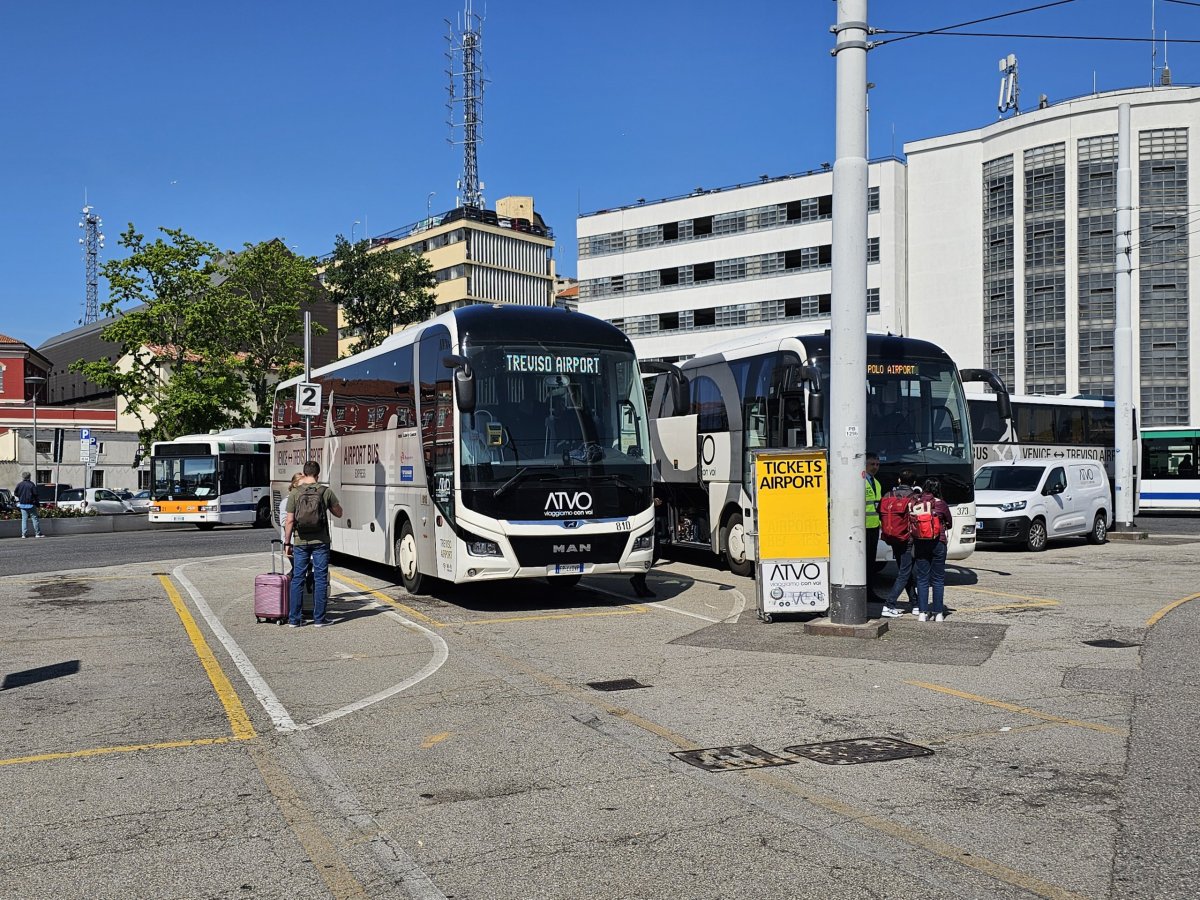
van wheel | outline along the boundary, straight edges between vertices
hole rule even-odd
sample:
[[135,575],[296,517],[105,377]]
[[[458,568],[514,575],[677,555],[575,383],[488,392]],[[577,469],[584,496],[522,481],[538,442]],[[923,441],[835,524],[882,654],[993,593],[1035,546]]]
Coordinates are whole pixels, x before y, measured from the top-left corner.
[[1040,518],[1036,518],[1030,524],[1026,540],[1026,546],[1029,551],[1034,552],[1040,552],[1046,549],[1048,535],[1047,534],[1045,521]]
[[739,512],[735,512],[726,520],[723,537],[724,555],[725,561],[732,573],[745,577],[752,576],[754,568],[753,560],[748,557],[746,535],[742,516]]
[[396,564],[404,588],[409,594],[416,595],[421,594],[427,578],[420,572],[418,564],[417,544],[411,524],[406,519],[401,528],[400,534],[395,543],[394,554]]
[[1107,534],[1107,528],[1106,517],[1103,511],[1097,513],[1093,526],[1087,537],[1089,543],[1096,545],[1101,545],[1106,542]]
[[253,525],[256,528],[264,528],[271,525],[271,510],[270,501],[264,497],[257,505],[255,519]]

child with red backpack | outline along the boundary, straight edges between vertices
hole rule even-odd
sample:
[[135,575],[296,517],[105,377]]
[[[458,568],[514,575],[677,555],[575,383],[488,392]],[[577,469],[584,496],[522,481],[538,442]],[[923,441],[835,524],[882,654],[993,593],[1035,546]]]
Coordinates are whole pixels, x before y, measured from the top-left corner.
[[[908,520],[914,547],[913,552],[917,576],[919,621],[926,622],[931,611],[936,622],[944,621],[944,578],[948,536],[952,528],[952,517],[949,507],[941,497],[941,483],[939,478],[927,478],[921,493],[910,498]],[[929,589],[931,582],[933,587],[932,611],[929,604]]]
[[901,592],[907,591],[909,602],[915,609],[917,600],[915,574],[913,564],[913,548],[908,519],[909,499],[920,492],[914,487],[915,476],[911,470],[906,469],[899,474],[897,484],[880,502],[881,536],[892,549],[894,559],[898,568],[898,574],[883,604],[882,617],[898,617],[904,613],[896,606]]

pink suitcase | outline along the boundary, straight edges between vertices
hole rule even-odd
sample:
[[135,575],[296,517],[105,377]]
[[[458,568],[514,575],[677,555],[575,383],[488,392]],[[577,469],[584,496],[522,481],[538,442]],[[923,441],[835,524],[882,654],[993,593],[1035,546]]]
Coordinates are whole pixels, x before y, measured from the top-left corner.
[[[255,576],[254,586],[254,611],[257,622],[274,621],[278,624],[283,624],[289,616],[289,604],[291,576],[282,572],[282,541],[277,539],[272,541],[271,563],[273,572]],[[279,572],[276,568],[276,553],[280,556]],[[280,545],[277,552],[275,548],[276,544]]]

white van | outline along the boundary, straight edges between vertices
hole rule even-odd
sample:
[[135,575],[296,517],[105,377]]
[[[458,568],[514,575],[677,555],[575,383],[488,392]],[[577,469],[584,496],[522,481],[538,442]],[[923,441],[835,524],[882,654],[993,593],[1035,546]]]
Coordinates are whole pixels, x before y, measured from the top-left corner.
[[976,538],[978,542],[1007,542],[1024,544],[1031,552],[1044,550],[1048,539],[1066,536],[1085,536],[1092,544],[1104,544],[1113,515],[1110,483],[1103,465],[1095,461],[1045,460],[1020,459],[986,463],[977,470],[974,481],[977,518]]

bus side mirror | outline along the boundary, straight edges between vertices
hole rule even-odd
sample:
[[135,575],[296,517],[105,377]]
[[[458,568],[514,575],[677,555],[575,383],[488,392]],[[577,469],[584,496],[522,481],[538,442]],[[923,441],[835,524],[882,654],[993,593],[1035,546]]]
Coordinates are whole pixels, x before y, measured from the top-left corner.
[[1002,379],[993,370],[968,368],[959,371],[963,382],[979,382],[989,385],[996,395],[997,411],[1002,421],[1007,422],[1011,419],[1012,413],[1009,392]]
[[800,373],[801,382],[809,384],[809,395],[807,411],[809,421],[816,423],[822,422],[824,417],[824,397],[822,389],[820,373],[816,366],[809,365],[801,368]]
[[691,412],[690,383],[679,367],[673,364],[660,361],[643,361],[638,364],[642,373],[665,374],[668,380],[668,389],[672,400],[670,416],[677,416],[687,415]]
[[456,406],[461,413],[473,413],[476,406],[475,383],[473,372],[469,361],[465,356],[449,354],[442,358],[443,367],[454,369],[455,392]]

